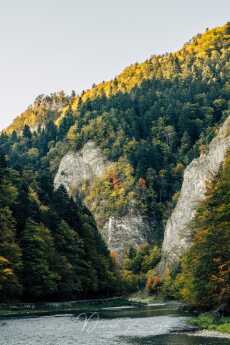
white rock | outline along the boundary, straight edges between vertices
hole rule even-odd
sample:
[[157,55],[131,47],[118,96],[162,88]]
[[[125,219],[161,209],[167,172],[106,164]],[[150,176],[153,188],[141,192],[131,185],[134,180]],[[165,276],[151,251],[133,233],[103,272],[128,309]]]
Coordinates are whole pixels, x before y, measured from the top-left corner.
[[[106,160],[101,151],[94,142],[90,141],[78,152],[69,152],[63,157],[60,163],[59,168],[54,180],[54,188],[58,189],[60,185],[63,185],[69,194],[74,197],[84,181],[92,181],[95,176],[101,176],[106,168],[112,163]],[[107,243],[109,249],[116,251],[120,258],[123,254],[126,248],[132,246],[137,246],[143,243],[150,241],[151,237],[151,225],[130,205],[129,209],[126,214],[121,217],[111,217],[107,220],[105,225],[101,228],[99,222],[97,225],[99,230]],[[97,222],[97,214],[94,214],[95,219]]]
[[162,250],[162,259],[159,268],[160,272],[163,274],[166,268],[178,263],[181,256],[188,250],[191,245],[191,240],[192,232],[190,224],[196,214],[196,210],[202,200],[204,200],[207,189],[207,183],[213,180],[219,170],[227,152],[230,147],[230,115],[225,121],[223,125],[220,129],[216,137],[210,142],[208,153],[194,160],[189,164],[184,173],[184,177],[179,199],[177,204],[168,221],[166,226]]
[[92,180],[96,176],[100,176],[103,172],[108,163],[102,154],[99,148],[97,148],[94,142],[90,141],[84,145],[84,147],[78,152],[70,152],[65,155],[62,159],[60,163],[59,168],[54,180],[54,186],[56,190],[60,185],[64,186],[70,195],[74,194],[78,189],[83,182],[88,180]]
[[127,214],[121,217],[110,217],[110,218],[103,228],[102,232],[107,243],[109,248],[120,256],[124,253],[126,249],[132,247],[136,247],[142,244],[151,242],[151,236],[152,238],[151,229],[151,224],[139,214],[138,214],[137,210],[130,210]]

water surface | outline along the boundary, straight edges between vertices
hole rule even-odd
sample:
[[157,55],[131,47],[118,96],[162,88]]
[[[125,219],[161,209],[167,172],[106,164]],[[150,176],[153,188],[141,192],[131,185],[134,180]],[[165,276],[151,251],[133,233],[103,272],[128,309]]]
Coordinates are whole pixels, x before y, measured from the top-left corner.
[[123,306],[115,308],[104,308],[101,310],[87,313],[24,318],[23,317],[0,320],[0,345],[229,345],[229,339],[219,339],[188,336],[183,334],[170,334],[170,331],[176,328],[183,329],[186,323],[187,317],[179,313],[176,305],[166,304],[151,304],[153,305],[139,307],[135,305],[127,307]]

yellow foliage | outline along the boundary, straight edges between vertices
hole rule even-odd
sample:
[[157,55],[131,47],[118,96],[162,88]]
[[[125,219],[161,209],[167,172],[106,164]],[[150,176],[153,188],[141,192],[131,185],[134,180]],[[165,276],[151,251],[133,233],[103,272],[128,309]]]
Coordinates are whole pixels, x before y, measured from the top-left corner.
[[135,200],[135,194],[133,191],[135,181],[133,175],[133,169],[129,163],[125,161],[118,161],[118,162],[110,164],[105,171],[103,175],[99,177],[95,177],[91,185],[87,183],[83,184],[82,188],[82,192],[86,195],[85,201],[89,208],[97,215],[99,220],[101,216],[102,223],[106,221],[110,215],[115,214],[120,215],[131,201]]
[[0,267],[3,266],[5,266],[9,264],[9,262],[5,257],[1,256],[0,257]]
[[[85,91],[79,96],[75,96],[71,98],[65,97],[64,92],[55,93],[50,96],[40,96],[38,100],[15,120],[11,126],[6,131],[11,134],[15,130],[22,130],[25,124],[34,127],[51,119],[55,121],[57,125],[60,125],[61,121],[69,109],[75,112],[79,109],[80,104],[96,98],[104,96],[109,97],[120,92],[129,92],[146,80],[154,78],[157,79],[168,79],[173,78],[179,74],[183,77],[187,76],[189,72],[186,66],[188,56],[196,59],[196,65],[202,64],[202,60],[208,57],[215,59],[225,50],[229,50],[230,35],[229,34],[229,24],[227,24],[207,31],[194,37],[191,41],[186,44],[178,52],[158,56],[154,56],[144,62],[133,64],[126,68],[113,80],[100,83]],[[203,68],[203,76],[208,75],[210,71],[207,63]],[[49,113],[52,109],[52,114]]]
[[77,135],[77,126],[76,124],[72,126],[71,126],[67,134],[67,139],[70,141],[75,142]]

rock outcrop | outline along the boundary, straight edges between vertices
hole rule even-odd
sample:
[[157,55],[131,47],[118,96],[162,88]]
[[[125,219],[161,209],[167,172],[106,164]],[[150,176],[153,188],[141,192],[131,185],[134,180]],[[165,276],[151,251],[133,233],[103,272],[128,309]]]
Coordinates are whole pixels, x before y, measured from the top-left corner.
[[102,234],[106,241],[110,250],[117,253],[118,257],[121,257],[124,252],[126,248],[135,247],[142,244],[151,242],[152,238],[151,230],[152,228],[151,224],[148,220],[143,218],[136,209],[130,209],[128,213],[121,217],[110,217],[104,226],[102,230]]
[[71,196],[75,196],[80,186],[84,181],[91,180],[96,176],[100,176],[103,172],[106,167],[109,163],[102,154],[100,149],[91,141],[90,141],[84,145],[84,147],[78,152],[70,152],[65,155],[62,159],[60,163],[59,168],[54,180],[54,186],[56,190],[60,185],[63,185]]
[[[73,197],[79,192],[82,184],[87,181],[92,182],[94,177],[103,175],[104,170],[112,163],[106,160],[101,151],[94,142],[90,141],[78,152],[69,152],[63,157],[60,163],[59,168],[54,180],[54,188],[56,189],[61,185],[63,185],[69,194]],[[111,216],[101,228],[101,224],[97,224],[98,228],[105,240],[110,250],[112,250],[117,253],[118,257],[122,257],[126,247],[135,246],[151,241],[151,224],[131,205],[126,214],[119,217]],[[94,214],[96,222],[98,215]]]
[[168,221],[166,226],[162,250],[162,259],[158,268],[161,276],[177,264],[180,258],[186,251],[190,247],[191,243],[192,230],[190,225],[196,213],[196,210],[200,203],[205,197],[207,189],[207,182],[212,181],[218,172],[226,154],[230,146],[230,115],[225,121],[223,125],[219,130],[217,136],[213,139],[209,145],[207,154],[203,154],[199,158],[195,159],[189,164],[184,173],[184,177],[179,199],[177,204]]

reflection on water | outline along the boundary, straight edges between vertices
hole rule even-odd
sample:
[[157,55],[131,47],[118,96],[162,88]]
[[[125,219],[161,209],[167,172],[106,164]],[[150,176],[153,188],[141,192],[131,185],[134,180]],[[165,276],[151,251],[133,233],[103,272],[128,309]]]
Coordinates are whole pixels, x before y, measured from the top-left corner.
[[148,307],[118,308],[105,308],[99,312],[89,313],[83,313],[76,315],[66,315],[30,318],[17,318],[0,320],[0,345],[229,345],[229,340],[200,338],[183,335],[169,334],[170,330],[177,328],[183,328],[187,317],[178,315],[177,305],[152,305]]

